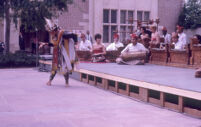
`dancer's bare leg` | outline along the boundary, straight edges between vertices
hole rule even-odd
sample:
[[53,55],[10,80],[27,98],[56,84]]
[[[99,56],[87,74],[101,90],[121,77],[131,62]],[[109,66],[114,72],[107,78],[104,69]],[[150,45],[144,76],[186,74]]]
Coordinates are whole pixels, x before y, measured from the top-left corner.
[[66,86],[67,88],[69,85],[69,73],[68,72],[65,74],[64,75]]
[[48,81],[46,84],[46,85],[51,86],[51,81]]
[[46,83],[46,85],[51,86],[51,83],[55,76],[57,72],[56,71],[52,71],[50,77],[49,81]]

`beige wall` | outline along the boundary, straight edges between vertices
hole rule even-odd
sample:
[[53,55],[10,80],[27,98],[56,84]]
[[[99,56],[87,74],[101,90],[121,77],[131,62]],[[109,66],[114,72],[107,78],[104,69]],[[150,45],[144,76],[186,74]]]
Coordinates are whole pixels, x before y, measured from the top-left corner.
[[68,30],[80,30],[84,32],[85,31],[89,29],[89,0],[85,0],[85,2],[84,2],[81,0],[74,0],[74,3],[71,5],[69,5],[68,12],[64,12],[63,14],[59,16],[58,21],[59,26],[60,26],[65,29]]
[[158,12],[160,20],[160,24],[158,25],[165,26],[166,26],[168,30],[168,32],[172,32],[175,31],[175,27],[177,23],[179,14],[180,14],[181,9],[183,5],[184,0],[159,0],[158,9],[159,9]]

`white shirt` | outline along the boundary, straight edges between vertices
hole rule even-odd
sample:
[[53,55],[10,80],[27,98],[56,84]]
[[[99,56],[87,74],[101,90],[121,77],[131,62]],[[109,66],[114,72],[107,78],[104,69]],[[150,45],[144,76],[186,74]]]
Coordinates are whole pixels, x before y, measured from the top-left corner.
[[166,44],[170,44],[171,42],[171,35],[167,33],[165,36],[163,35],[165,45]]
[[145,48],[143,44],[139,43],[138,43],[135,45],[132,44],[134,43],[131,43],[127,45],[125,49],[121,52],[121,54],[127,52],[148,52],[148,49]]
[[92,44],[93,41],[91,35],[86,34],[86,40],[89,40]]
[[79,50],[82,51],[91,51],[92,49],[92,45],[90,41],[89,40],[85,40],[85,42],[81,41],[79,46]]
[[107,45],[106,51],[111,51],[118,50],[118,48],[123,47],[124,47],[123,43],[119,42],[116,43],[115,42],[111,43],[108,47]]
[[179,41],[175,44],[175,49],[180,50],[184,49],[185,48],[185,44],[183,42]]
[[187,38],[185,33],[183,32],[179,34],[178,33],[179,38],[179,42],[182,42],[185,46],[187,43]]

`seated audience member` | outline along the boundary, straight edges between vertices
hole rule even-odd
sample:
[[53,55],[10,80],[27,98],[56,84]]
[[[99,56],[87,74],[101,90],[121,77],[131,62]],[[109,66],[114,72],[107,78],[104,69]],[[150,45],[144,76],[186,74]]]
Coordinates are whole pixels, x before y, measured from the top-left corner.
[[192,39],[194,40],[193,44],[201,44],[201,35],[195,34],[197,35],[194,35]]
[[90,36],[90,32],[91,31],[87,30],[86,35],[86,40],[89,40],[92,44],[93,42],[93,40],[91,34]]
[[105,62],[106,58],[105,60],[106,51],[105,46],[102,44],[101,39],[102,38],[100,34],[96,34],[95,37],[95,43],[93,44],[92,51],[92,62]]
[[167,28],[165,27],[162,28],[162,35],[163,33],[162,37],[164,38],[164,43],[166,44],[170,44],[171,42],[171,36],[168,32],[167,34]]
[[141,33],[139,37],[140,40],[138,41],[142,41],[141,42],[147,49],[149,46],[150,39],[149,35],[148,30],[147,32],[146,27],[141,27]]
[[92,51],[92,45],[90,41],[88,40],[86,40],[86,38],[85,34],[82,33],[81,36],[81,41],[78,47],[79,47],[78,50],[83,51]]
[[125,49],[121,52],[121,54],[119,58],[117,58],[116,62],[119,64],[137,65],[143,65],[145,61],[144,61],[146,57],[146,53],[149,51],[142,45],[144,44],[138,43],[138,36],[137,38],[136,34],[131,34],[131,43],[127,45]]
[[135,29],[135,34],[138,36],[140,36],[141,32],[141,27],[139,26],[138,25],[136,31]]
[[160,37],[158,32],[157,31],[157,27],[155,26],[151,26],[151,33],[152,31],[151,38],[150,45],[153,45],[155,47],[159,47],[160,43]]
[[178,25],[177,27],[177,31],[179,38],[179,42],[181,42],[186,45],[187,43],[187,36],[186,35],[183,31],[184,28],[183,27]]
[[174,45],[174,49],[180,50],[184,49],[186,45],[183,41],[179,41],[179,37],[177,33],[173,32],[175,33],[172,33],[172,44]]
[[141,27],[140,31],[141,29],[140,39],[142,40],[146,38],[149,38],[149,34],[147,32],[146,27]]
[[112,51],[117,50],[121,47],[124,47],[123,42],[122,44],[119,40],[119,35],[118,34],[114,34],[114,42],[109,45],[106,49],[106,51]]

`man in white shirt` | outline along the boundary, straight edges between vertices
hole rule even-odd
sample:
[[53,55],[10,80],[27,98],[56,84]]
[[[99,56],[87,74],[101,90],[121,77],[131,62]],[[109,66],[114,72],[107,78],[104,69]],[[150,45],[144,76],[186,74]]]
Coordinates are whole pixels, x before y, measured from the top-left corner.
[[82,33],[81,36],[81,41],[79,45],[78,50],[83,51],[92,51],[92,45],[90,41],[88,40],[86,40],[86,38],[85,34]]
[[138,36],[135,34],[131,34],[131,43],[127,45],[125,49],[121,52],[121,54],[119,58],[117,58],[116,62],[119,64],[137,65],[143,65],[144,63],[145,57],[146,59],[146,53],[148,52],[148,48],[147,50],[141,43],[138,43]]
[[106,51],[113,51],[117,50],[121,47],[124,47],[123,42],[122,44],[119,40],[119,35],[118,34],[114,34],[114,42],[109,45],[106,49]]
[[177,27],[177,31],[179,38],[179,42],[182,42],[185,46],[187,43],[187,37],[185,33],[183,31],[184,28],[183,27],[178,25]]
[[166,44],[170,44],[171,42],[171,36],[168,32],[167,34],[167,28],[165,27],[163,27],[162,30],[163,35],[162,36],[164,39],[164,43]]
[[174,45],[174,49],[179,50],[183,50],[184,49],[186,44],[184,42],[180,41],[179,42],[179,37],[177,33],[172,33],[172,42],[173,40],[172,44]]

